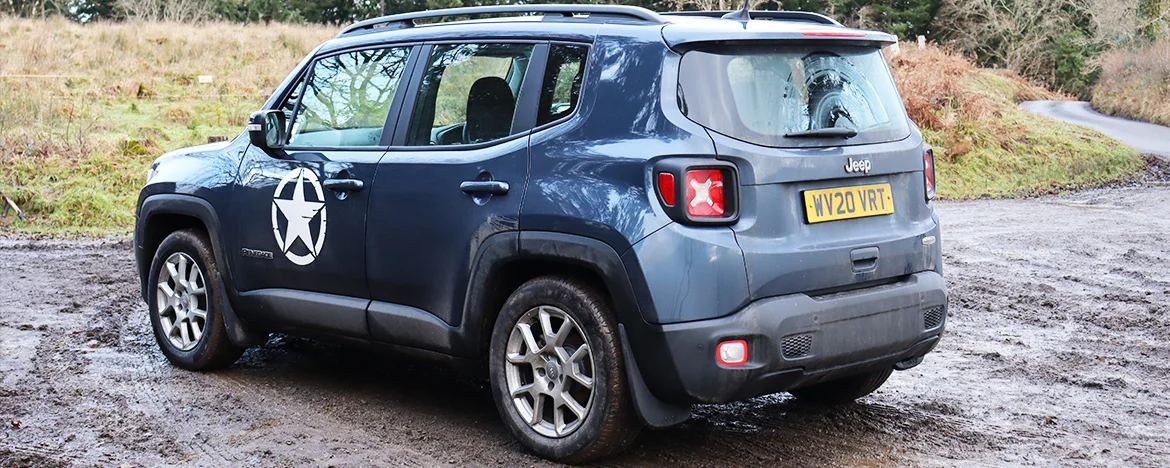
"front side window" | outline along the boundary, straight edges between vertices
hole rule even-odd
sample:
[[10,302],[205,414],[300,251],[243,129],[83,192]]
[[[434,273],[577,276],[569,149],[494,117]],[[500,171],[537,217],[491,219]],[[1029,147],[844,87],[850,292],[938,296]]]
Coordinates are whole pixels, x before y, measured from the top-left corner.
[[509,136],[519,94],[533,50],[533,44],[449,44],[435,46],[423,76],[410,124],[407,144],[411,146],[458,145],[488,142]]
[[333,147],[378,146],[389,111],[410,51],[409,46],[349,52],[320,59],[314,64],[291,125],[289,145],[296,147]]
[[[910,131],[893,79],[879,49],[844,45],[805,45],[801,46],[736,46],[714,47],[690,51],[683,56],[680,68],[678,98],[681,110],[692,120],[712,130],[737,139],[765,146],[778,147],[825,146],[874,143],[899,140],[908,136]],[[848,138],[810,138],[798,135],[831,128],[843,128],[856,131],[856,135]]]
[[542,125],[558,120],[571,114],[576,107],[579,99],[580,90],[585,69],[585,62],[588,50],[585,46],[554,44],[550,49],[548,62],[543,83],[537,125]]

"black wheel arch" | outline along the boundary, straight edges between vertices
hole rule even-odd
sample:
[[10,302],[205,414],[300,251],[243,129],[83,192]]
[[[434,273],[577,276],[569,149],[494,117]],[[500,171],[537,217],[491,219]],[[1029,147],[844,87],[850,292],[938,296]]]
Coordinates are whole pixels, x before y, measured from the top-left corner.
[[[592,238],[572,234],[542,231],[522,231],[497,234],[485,240],[476,256],[465,300],[463,324],[465,351],[481,357],[486,355],[495,319],[511,292],[530,279],[545,275],[564,274],[584,280],[607,298],[619,324],[628,380],[636,411],[643,422],[652,427],[666,427],[683,422],[690,416],[690,408],[669,404],[658,399],[644,382],[628,335],[638,335],[650,326],[642,317],[638,289],[618,252],[605,242]],[[645,282],[640,282],[642,297],[650,297]]]
[[229,337],[234,344],[244,347],[256,345],[267,340],[267,334],[249,329],[235,314],[233,306],[234,294],[230,293],[232,282],[231,266],[225,248],[220,220],[213,206],[207,201],[196,196],[180,194],[155,194],[142,200],[138,209],[134,240],[135,258],[141,284],[141,296],[146,300],[150,268],[155,254],[162,241],[173,232],[183,229],[193,228],[202,230],[211,242],[214,257],[221,273],[218,289],[223,296],[224,318]]

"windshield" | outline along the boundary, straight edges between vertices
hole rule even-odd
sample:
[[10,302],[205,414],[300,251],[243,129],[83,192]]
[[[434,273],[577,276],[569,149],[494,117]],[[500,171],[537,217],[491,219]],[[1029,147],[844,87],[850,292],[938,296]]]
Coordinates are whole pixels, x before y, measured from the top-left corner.
[[[691,50],[684,55],[680,66],[678,99],[681,110],[690,119],[716,132],[754,144],[776,147],[806,147],[852,145],[900,140],[909,136],[909,126],[889,70],[879,49],[868,47],[837,45],[803,45],[799,46],[722,46]],[[829,128],[849,129],[857,132],[842,131],[814,132]]]

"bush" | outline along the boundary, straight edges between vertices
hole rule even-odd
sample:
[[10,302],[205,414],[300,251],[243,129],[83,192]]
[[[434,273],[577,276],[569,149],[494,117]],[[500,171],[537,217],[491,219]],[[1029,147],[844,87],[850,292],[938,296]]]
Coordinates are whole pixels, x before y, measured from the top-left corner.
[[1112,50],[1103,54],[1098,62],[1101,69],[1100,80],[1093,90],[1092,103],[1094,107],[1108,114],[1144,120],[1170,126],[1170,37],[1164,37],[1155,42],[1149,42]]

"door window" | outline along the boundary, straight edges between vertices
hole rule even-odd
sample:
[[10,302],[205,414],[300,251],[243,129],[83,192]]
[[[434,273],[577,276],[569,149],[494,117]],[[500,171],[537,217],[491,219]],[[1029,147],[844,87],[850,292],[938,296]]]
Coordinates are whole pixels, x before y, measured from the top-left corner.
[[543,83],[537,125],[541,125],[558,120],[571,114],[577,105],[583,76],[588,48],[584,46],[555,44],[550,49],[548,62]]
[[320,59],[314,65],[291,125],[289,145],[295,147],[337,147],[378,146],[392,101],[400,82],[410,51],[410,46],[349,52]]
[[422,79],[416,104],[412,115],[407,142],[409,146],[456,145],[488,142],[512,135],[512,122],[516,108],[516,103],[533,50],[533,44],[452,44],[435,46]]

